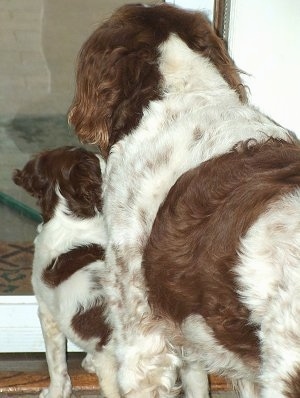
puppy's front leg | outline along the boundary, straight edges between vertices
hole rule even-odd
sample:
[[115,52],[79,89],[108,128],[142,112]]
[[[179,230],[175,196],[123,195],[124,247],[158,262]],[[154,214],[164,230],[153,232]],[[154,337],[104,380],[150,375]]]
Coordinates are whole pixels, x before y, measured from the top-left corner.
[[87,354],[83,360],[82,361],[81,365],[83,369],[89,373],[96,373],[96,371],[95,367],[93,363],[93,358],[92,354],[88,353]]
[[63,333],[59,330],[58,326],[44,303],[39,303],[39,315],[45,343],[47,361],[50,378],[50,384],[48,388],[42,390],[40,394],[40,398],[68,398],[71,396],[72,388],[70,378],[67,371],[66,352],[66,339]]

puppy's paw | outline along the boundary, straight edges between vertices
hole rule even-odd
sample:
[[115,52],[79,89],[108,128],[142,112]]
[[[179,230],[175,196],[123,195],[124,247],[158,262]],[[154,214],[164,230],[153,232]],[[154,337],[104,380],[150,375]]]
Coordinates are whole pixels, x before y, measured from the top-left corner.
[[39,398],[71,398],[71,391],[69,392],[63,391],[65,392],[58,392],[57,390],[53,391],[54,390],[49,390],[48,388],[44,388],[39,395]]
[[91,354],[87,354],[85,358],[82,361],[81,365],[83,369],[89,373],[96,373],[95,367],[93,362],[93,358]]
[[40,392],[39,397],[40,398],[45,398],[49,397],[49,389],[47,388],[45,388]]
[[72,388],[70,380],[68,380],[70,379],[66,380],[63,386],[56,386],[50,385],[49,388],[44,388],[39,395],[39,398],[71,398],[72,390]]

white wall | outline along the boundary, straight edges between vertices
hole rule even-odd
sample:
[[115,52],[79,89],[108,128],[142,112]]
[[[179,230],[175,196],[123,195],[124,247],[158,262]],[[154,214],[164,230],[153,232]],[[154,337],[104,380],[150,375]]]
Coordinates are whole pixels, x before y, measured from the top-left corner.
[[300,0],[232,0],[231,7],[230,27],[228,41],[230,53],[239,67],[251,75],[243,78],[250,88],[252,102],[279,123],[295,132],[300,138]]
[[177,5],[183,8],[199,10],[206,12],[209,18],[212,20],[213,18],[214,0],[171,0],[166,2]]

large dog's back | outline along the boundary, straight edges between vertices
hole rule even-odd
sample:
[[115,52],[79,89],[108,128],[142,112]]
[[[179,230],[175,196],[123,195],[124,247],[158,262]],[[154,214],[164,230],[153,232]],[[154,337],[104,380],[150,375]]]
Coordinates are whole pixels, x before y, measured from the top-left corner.
[[[250,254],[244,251],[248,232],[265,217],[272,217],[272,213],[280,213],[286,202],[294,201],[294,214],[300,216],[300,145],[274,139],[270,139],[266,143],[259,144],[251,140],[237,145],[231,152],[208,161],[184,174],[172,188],[157,215],[144,255],[143,262],[151,306],[154,313],[181,325],[191,316],[200,315],[212,332],[217,344],[239,357],[244,364],[249,367],[249,374],[257,372],[260,362],[261,349],[258,334],[263,319],[258,319],[254,299],[250,294],[254,284],[258,284],[259,278],[264,279],[268,264],[262,264],[257,252],[257,270],[247,270],[246,257]],[[257,239],[256,247],[265,245],[266,262],[273,263],[273,276],[278,270],[271,252],[281,248],[272,246],[272,237],[276,232],[276,224],[284,236],[285,226],[275,221],[263,227],[270,237],[269,241],[260,242],[259,234],[252,239]],[[203,353],[199,355],[205,367],[217,370],[216,364],[221,362],[214,346],[204,345],[199,340]],[[290,244],[300,238],[299,220],[295,218],[294,236],[286,231]],[[195,330],[188,330],[186,334],[195,334],[202,323],[189,323]],[[209,349],[215,357],[215,363],[205,362]],[[290,266],[287,256],[292,255],[286,250],[286,267]],[[265,297],[266,291],[261,291],[261,302]],[[277,295],[276,286],[273,286],[273,296]],[[255,260],[255,246],[251,253]],[[277,244],[287,244],[283,239]],[[300,266],[299,249],[297,261]],[[264,281],[265,287],[269,281]],[[243,250],[242,258],[239,254]]]

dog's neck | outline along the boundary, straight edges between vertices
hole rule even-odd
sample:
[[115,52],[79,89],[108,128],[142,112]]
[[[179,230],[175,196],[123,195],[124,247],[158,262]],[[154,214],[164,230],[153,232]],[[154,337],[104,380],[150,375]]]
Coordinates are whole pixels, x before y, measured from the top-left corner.
[[239,101],[238,95],[228,84],[214,65],[208,59],[193,51],[175,34],[171,34],[169,38],[159,47],[160,53],[159,68],[164,80],[163,87],[166,95],[185,95],[189,94],[203,95],[209,101],[224,101],[229,96],[231,103],[235,97],[237,102]]
[[35,240],[35,244],[36,250],[40,247],[52,252],[53,257],[69,250],[74,247],[81,245],[86,245],[94,243],[106,246],[106,234],[102,214],[97,211],[94,217],[82,219],[75,216],[69,210],[66,202],[63,197],[60,197],[54,212],[54,216],[47,222],[39,225],[38,230],[38,234]]

